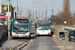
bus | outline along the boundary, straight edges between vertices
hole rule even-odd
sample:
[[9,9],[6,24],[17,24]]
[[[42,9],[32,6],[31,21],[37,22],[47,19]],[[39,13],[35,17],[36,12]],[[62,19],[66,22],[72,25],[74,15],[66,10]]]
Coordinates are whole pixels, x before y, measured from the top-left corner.
[[51,35],[51,30],[50,25],[51,21],[49,20],[38,20],[40,21],[36,21],[35,25],[36,29],[35,27],[36,31],[36,35]]
[[25,19],[12,19],[12,27],[11,34],[12,38],[17,37],[27,37],[31,38],[31,35],[30,30],[31,32],[30,27],[30,23],[31,23],[29,18]]

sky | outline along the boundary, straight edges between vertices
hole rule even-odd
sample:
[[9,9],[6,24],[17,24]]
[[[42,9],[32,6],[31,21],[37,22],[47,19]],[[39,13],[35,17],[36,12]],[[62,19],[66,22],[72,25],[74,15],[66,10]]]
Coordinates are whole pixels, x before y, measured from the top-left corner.
[[[53,14],[55,15],[60,12],[62,12],[63,6],[63,0],[10,0],[10,3],[15,7],[16,7],[18,2],[19,12],[22,10],[23,11],[23,15],[26,16],[27,16],[27,12],[29,9],[33,12],[35,13],[36,10],[38,14],[39,11],[40,13],[40,15],[42,15],[42,11],[43,11],[43,15],[45,18],[45,13],[47,8],[47,17],[51,17],[52,11],[52,6],[53,4],[53,9],[54,13]],[[70,5],[71,3],[70,8],[71,13],[74,13],[75,11],[75,5],[74,7],[75,3],[75,0],[70,0]],[[2,0],[2,4],[7,4],[8,3],[7,0]],[[15,10],[16,12],[16,9]]]

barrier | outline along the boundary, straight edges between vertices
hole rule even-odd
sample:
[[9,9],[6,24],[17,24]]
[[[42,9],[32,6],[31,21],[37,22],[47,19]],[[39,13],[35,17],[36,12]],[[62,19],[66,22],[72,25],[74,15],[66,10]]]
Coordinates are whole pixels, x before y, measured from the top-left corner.
[[71,30],[75,30],[75,27],[67,26],[65,26],[65,29]]
[[[65,30],[65,26],[63,25],[55,25],[51,26],[51,31],[55,34],[57,35],[58,39],[62,39],[66,40],[68,39],[68,32],[69,31]],[[62,35],[62,38],[61,37]]]

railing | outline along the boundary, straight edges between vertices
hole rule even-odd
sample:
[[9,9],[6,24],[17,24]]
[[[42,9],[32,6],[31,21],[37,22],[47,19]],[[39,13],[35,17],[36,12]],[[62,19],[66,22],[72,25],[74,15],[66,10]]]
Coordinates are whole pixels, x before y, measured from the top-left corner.
[[71,30],[75,30],[75,27],[69,26],[65,26],[65,29]]

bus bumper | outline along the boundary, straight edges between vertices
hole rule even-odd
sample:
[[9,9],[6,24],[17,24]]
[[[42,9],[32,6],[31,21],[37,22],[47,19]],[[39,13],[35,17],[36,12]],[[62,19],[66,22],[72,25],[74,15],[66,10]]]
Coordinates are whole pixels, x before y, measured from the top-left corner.
[[13,32],[12,33],[12,37],[30,37],[30,32],[23,34],[17,34]]
[[51,35],[51,31],[46,32],[40,31],[37,30],[36,35]]

